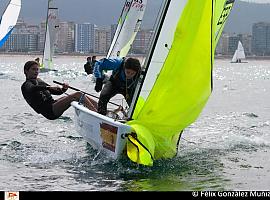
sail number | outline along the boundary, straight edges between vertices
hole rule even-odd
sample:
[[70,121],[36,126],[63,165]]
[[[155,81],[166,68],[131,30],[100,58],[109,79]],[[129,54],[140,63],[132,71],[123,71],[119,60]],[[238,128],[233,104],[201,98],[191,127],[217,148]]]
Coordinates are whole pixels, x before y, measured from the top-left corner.
[[131,7],[135,7],[135,8],[143,10],[141,9],[143,9],[145,5],[143,4],[143,0],[135,0],[127,2],[126,1],[125,8],[126,9],[127,9]]
[[54,19],[52,20],[56,19],[56,15],[52,13],[51,12],[48,16],[48,19]]
[[225,3],[225,5],[222,12],[217,24],[218,25],[222,25],[226,20],[229,14],[231,9],[232,9],[233,4],[235,0],[227,0]]

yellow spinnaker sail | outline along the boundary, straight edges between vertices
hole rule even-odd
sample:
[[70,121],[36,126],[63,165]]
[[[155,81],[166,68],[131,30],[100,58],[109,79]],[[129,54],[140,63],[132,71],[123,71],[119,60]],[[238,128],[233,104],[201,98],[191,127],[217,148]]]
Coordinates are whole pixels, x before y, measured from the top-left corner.
[[[220,19],[222,14],[228,5],[232,6],[233,1],[225,0],[187,0],[184,9],[176,27],[171,48],[155,83],[147,99],[142,106],[142,101],[136,105],[136,113],[136,118],[128,123],[134,130],[136,137],[129,135],[129,140],[127,146],[127,155],[133,161],[145,165],[153,166],[153,159],[171,158],[176,155],[178,140],[182,130],[195,121],[204,107],[211,93],[212,87],[212,70],[214,58],[214,50],[224,25],[225,19],[222,24],[217,24]],[[177,0],[172,0],[171,5],[181,1]],[[138,106],[140,111],[137,110]]]

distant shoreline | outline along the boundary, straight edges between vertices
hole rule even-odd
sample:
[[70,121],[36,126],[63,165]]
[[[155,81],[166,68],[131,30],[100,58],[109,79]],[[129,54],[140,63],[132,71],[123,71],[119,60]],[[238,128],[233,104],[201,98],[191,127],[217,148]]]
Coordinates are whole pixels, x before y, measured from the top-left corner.
[[[43,54],[39,52],[37,53],[31,53],[15,52],[0,52],[0,55],[5,55],[10,56],[8,55],[22,56],[26,56],[24,55],[38,57],[43,57]],[[106,56],[105,54],[97,54],[91,53],[87,54],[75,53],[63,53],[59,54],[55,54],[55,56],[70,56],[85,57],[92,56],[94,55],[99,57]]]
[[[270,60],[270,56],[246,56],[246,60]],[[215,59],[232,59],[233,56],[231,55],[215,55]]]
[[[87,54],[75,53],[58,53],[60,54],[55,54],[55,56],[72,56],[83,57],[94,56],[94,55],[98,57],[106,57],[106,54],[91,53]],[[0,55],[11,55],[26,56],[24,55],[39,57],[43,57],[43,54],[39,52],[37,53],[31,53],[15,52],[0,52]],[[145,57],[145,55],[143,54],[130,54],[126,57]]]
[[[106,57],[106,54],[99,54],[91,53],[87,54],[75,53],[63,53],[59,54],[55,54],[55,56],[68,56],[83,57],[94,56],[94,55],[98,57]],[[9,56],[13,55],[18,56],[24,56],[26,55],[36,57],[43,57],[43,55],[42,54],[38,52],[39,53],[32,53],[14,52],[0,52],[0,56],[2,55],[6,56],[5,55]],[[270,60],[270,56],[247,56],[246,59],[249,60]],[[215,59],[232,59],[232,55],[215,55]],[[144,57],[147,55],[143,54],[130,54],[126,57]]]

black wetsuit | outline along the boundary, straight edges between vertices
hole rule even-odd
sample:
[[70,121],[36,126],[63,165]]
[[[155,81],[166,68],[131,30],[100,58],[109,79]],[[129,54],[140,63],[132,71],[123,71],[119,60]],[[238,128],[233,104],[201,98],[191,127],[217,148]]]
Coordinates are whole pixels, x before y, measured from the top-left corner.
[[64,91],[60,88],[48,88],[49,84],[45,83],[45,82],[38,78],[39,79],[28,79],[22,84],[21,89],[23,95],[28,104],[33,108],[36,112],[41,114],[48,119],[53,120],[58,118],[61,116],[56,116],[53,112],[52,107],[53,103],[57,102],[55,101],[51,95],[51,94],[56,95],[60,95],[64,93],[66,91]]
[[93,73],[93,63],[89,62],[88,62],[84,65],[84,69],[85,71],[88,75]]

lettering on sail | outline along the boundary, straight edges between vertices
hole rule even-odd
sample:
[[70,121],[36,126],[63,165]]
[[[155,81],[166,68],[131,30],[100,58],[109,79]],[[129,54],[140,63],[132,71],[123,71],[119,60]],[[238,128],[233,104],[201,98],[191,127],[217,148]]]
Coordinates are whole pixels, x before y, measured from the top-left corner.
[[48,15],[48,19],[56,19],[56,15],[55,15],[51,13]]
[[229,14],[231,9],[232,9],[233,4],[235,0],[227,0],[225,4],[223,10],[219,19],[217,25],[220,25],[224,24]]
[[233,6],[233,2],[234,4],[235,0],[227,0],[224,5],[224,7],[220,16],[218,20],[217,25],[219,27],[215,34],[216,39],[219,34],[223,25],[226,21]]
[[134,0],[132,4],[132,7],[134,7],[139,10],[142,11],[145,5],[144,5],[142,0]]

